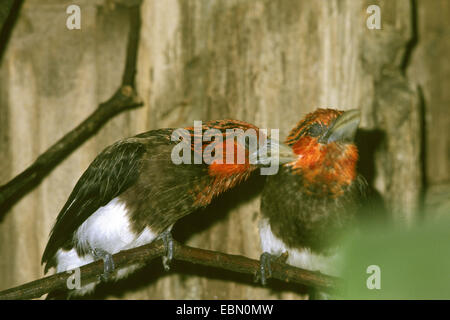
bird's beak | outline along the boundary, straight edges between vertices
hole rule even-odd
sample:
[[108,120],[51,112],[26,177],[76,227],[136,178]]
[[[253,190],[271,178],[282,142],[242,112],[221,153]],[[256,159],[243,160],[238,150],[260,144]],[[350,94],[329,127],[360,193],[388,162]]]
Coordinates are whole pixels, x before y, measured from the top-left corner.
[[276,163],[283,164],[295,161],[297,157],[290,146],[280,142],[278,140],[268,138],[266,143],[250,156],[251,163],[258,165],[267,165]]
[[354,142],[356,132],[360,122],[360,111],[355,109],[346,111],[339,116],[334,122],[331,127],[319,140],[319,142],[324,144],[332,142]]

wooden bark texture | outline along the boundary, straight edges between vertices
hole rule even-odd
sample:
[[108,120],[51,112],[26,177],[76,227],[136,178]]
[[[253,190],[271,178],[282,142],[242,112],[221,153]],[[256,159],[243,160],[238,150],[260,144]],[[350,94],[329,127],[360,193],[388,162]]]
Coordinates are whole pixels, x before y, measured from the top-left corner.
[[[0,223],[0,290],[39,278],[43,275],[40,258],[55,218],[81,174],[102,149],[118,139],[155,128],[191,126],[194,120],[233,118],[251,122],[262,128],[280,128],[280,139],[307,113],[319,107],[347,109],[359,108],[363,115],[362,128],[361,169],[381,196],[395,221],[403,225],[416,222],[425,180],[430,184],[450,181],[448,95],[449,63],[446,57],[449,47],[449,5],[446,0],[432,1],[391,0],[375,1],[381,8],[382,29],[370,30],[366,27],[367,9],[374,1],[362,0],[195,0],[144,0],[141,8],[142,28],[139,46],[136,87],[146,106],[117,116],[51,173],[42,184],[17,203]],[[5,183],[26,167],[44,150],[80,122],[102,102],[111,96],[121,82],[125,59],[129,9],[118,1],[78,1],[82,11],[82,30],[68,30],[65,25],[67,7],[72,1],[48,0],[25,0],[1,64],[0,77],[0,184]],[[276,283],[270,288],[262,288],[247,277],[177,262],[166,275],[159,263],[153,263],[126,281],[105,286],[96,293],[96,298],[157,299],[295,299],[304,297],[305,289]],[[174,238],[191,246],[258,258],[261,252],[258,234],[259,192],[265,180],[256,176],[251,182],[223,196],[210,207],[185,218],[175,226]]]

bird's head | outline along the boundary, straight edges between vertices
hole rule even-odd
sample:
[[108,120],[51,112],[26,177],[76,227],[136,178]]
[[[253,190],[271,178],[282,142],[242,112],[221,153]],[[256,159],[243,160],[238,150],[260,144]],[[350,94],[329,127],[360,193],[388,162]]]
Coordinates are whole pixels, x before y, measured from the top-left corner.
[[294,161],[286,165],[291,167],[294,173],[302,175],[306,188],[312,193],[338,195],[342,193],[344,187],[349,185],[356,177],[356,166],[358,158],[358,150],[354,143],[355,136],[360,120],[360,112],[356,110],[341,111],[332,109],[319,109],[309,114],[302,120],[298,124],[290,133],[286,140],[286,144],[290,146],[296,157]]
[[[230,176],[243,174],[247,174],[257,169],[267,167],[276,168],[276,171],[267,174],[275,174],[278,170],[278,165],[286,163],[294,160],[291,147],[278,141],[278,139],[268,136],[266,132],[246,122],[235,120],[208,121],[203,129],[209,130],[212,128],[220,130],[222,139],[211,139],[206,135],[207,142],[204,143],[202,151],[209,150],[215,150],[210,157],[215,159],[209,163],[209,173],[214,176]],[[215,140],[212,142],[208,141]]]
[[[196,204],[203,205],[210,203],[213,197],[245,180],[257,169],[262,169],[269,166],[270,172],[275,171],[274,174],[278,171],[279,164],[286,163],[293,160],[293,156],[292,149],[288,146],[271,137],[268,137],[266,132],[253,125],[242,121],[225,119],[227,120],[215,120],[204,123],[197,133],[194,127],[187,127],[187,134],[190,138],[191,143],[190,148],[201,159],[200,163],[207,163],[208,173],[213,180],[206,187],[202,186],[196,191],[197,197]],[[196,146],[196,135],[200,143]]]

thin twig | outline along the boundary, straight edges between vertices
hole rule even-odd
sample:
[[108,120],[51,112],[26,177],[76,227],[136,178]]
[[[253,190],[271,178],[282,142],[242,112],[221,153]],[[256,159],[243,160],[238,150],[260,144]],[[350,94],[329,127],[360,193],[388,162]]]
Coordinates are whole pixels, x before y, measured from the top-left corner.
[[79,146],[102,127],[109,119],[122,112],[142,105],[142,101],[138,97],[134,88],[134,81],[136,70],[136,62],[140,25],[140,12],[139,7],[133,7],[128,9],[130,13],[130,28],[124,74],[122,80],[122,84],[113,96],[105,102],[100,104],[96,110],[85,120],[39,156],[35,162],[25,170],[10,181],[4,185],[0,186],[0,221],[12,205],[40,183],[44,177],[48,175],[58,164],[75,150]]
[[0,3],[0,63],[2,62],[3,56],[5,52],[13,29],[19,15],[20,10],[22,6],[24,0],[2,0]]
[[[260,269],[260,265],[259,261],[238,255],[232,255],[219,252],[195,248],[187,246],[174,242],[174,250],[173,259],[198,264],[250,275],[254,276],[258,274]],[[298,268],[279,262],[271,262],[272,278],[287,282],[290,282],[329,291],[338,288],[341,280],[337,278],[314,272]],[[67,288],[67,279],[73,275],[67,271],[46,277],[27,283],[23,285],[0,292],[0,300],[8,300],[29,299],[38,298],[47,293],[53,291]],[[150,244],[118,253],[113,256],[114,262],[117,269],[136,264],[145,264],[152,260],[165,254],[165,248],[162,240],[158,240]],[[80,268],[81,283],[86,284],[97,280],[103,272],[103,262],[100,260],[84,266]]]

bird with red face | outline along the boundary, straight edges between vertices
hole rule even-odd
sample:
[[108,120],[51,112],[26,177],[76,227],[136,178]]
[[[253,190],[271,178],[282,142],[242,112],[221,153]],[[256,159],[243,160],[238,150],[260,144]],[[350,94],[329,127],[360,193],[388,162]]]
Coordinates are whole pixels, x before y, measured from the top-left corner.
[[263,253],[261,257],[261,280],[264,285],[270,274],[270,261],[276,257],[285,257],[287,263],[302,268],[336,275],[335,264],[339,236],[354,225],[356,215],[361,207],[367,191],[367,181],[357,173],[358,150],[353,141],[360,121],[360,114],[358,110],[340,111],[332,109],[319,109],[305,116],[290,133],[285,142],[290,146],[295,159],[294,161],[284,164],[276,175],[268,176],[262,193],[261,206],[260,237]]
[[[120,251],[147,244],[159,238],[163,239],[167,248],[167,254],[164,260],[166,269],[172,256],[172,242],[170,232],[175,222],[184,216],[208,205],[215,197],[247,179],[258,168],[277,158],[283,160],[283,152],[291,149],[268,139],[262,146],[278,144],[279,148],[271,148],[272,153],[259,154],[259,148],[251,148],[247,140],[238,138],[252,130],[258,139],[265,138],[254,125],[242,121],[232,120],[218,120],[204,123],[197,132],[195,127],[180,129],[164,129],[154,130],[121,140],[108,147],[98,155],[79,179],[57,218],[42,258],[46,271],[52,267],[61,272],[87,264],[99,259],[104,261],[104,280],[122,278],[136,268],[115,270],[112,255]],[[96,283],[82,284],[82,288],[70,291],[69,295],[83,295],[95,288]],[[199,155],[200,162],[179,162],[179,153],[189,157]],[[243,161],[235,161],[239,154],[243,155]],[[48,298],[63,297],[57,294],[51,294]],[[182,148],[178,151],[177,146],[187,147],[187,151]],[[202,156],[210,155],[209,162]],[[250,159],[257,159],[253,164]]]

